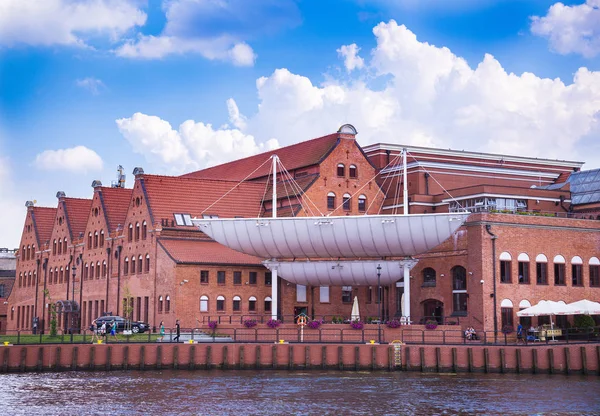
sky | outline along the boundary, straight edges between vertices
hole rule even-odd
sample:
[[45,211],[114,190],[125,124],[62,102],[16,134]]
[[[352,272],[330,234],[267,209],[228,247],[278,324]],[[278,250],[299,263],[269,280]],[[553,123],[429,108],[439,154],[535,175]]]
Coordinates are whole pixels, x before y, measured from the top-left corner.
[[335,132],[341,124],[350,123],[357,127],[359,144],[393,143],[586,162],[583,169],[600,168],[600,0],[556,1],[535,0],[21,0],[0,0],[0,247],[18,247],[26,212],[25,201],[36,200],[36,205],[56,207],[56,192],[64,191],[68,197],[92,198],[92,180],[111,186],[118,164],[124,167],[129,187],[133,186],[133,167],[143,167],[146,173],[177,175]]

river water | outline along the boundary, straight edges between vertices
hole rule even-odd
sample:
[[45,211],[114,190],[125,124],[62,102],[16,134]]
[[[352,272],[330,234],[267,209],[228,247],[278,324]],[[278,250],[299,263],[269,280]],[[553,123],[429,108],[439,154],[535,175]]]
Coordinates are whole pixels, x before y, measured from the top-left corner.
[[0,375],[0,415],[209,415],[346,415],[351,414],[382,415],[600,415],[600,376],[455,374],[387,373],[318,371],[304,372],[264,371],[212,371],[81,372],[9,374]]

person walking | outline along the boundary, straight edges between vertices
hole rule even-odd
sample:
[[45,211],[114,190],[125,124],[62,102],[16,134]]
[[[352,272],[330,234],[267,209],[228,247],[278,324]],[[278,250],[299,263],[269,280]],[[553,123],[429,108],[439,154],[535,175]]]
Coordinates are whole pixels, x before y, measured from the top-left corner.
[[180,322],[177,318],[176,323],[176,336],[175,336],[173,341],[175,342],[179,342],[180,334]]
[[164,324],[162,320],[159,325],[159,333],[160,335],[158,339],[159,342],[162,342],[164,338],[165,332]]
[[523,327],[521,323],[519,323],[517,327],[517,343],[525,343],[524,339],[523,338]]
[[96,319],[94,319],[91,324],[90,329],[92,332],[92,336],[91,343],[93,344],[94,342],[99,340],[99,335],[98,337],[99,332],[99,328],[97,327],[97,323]]
[[117,323],[116,321],[112,321],[112,324],[110,332],[111,337],[113,337],[115,341],[119,342],[116,334],[117,328]]

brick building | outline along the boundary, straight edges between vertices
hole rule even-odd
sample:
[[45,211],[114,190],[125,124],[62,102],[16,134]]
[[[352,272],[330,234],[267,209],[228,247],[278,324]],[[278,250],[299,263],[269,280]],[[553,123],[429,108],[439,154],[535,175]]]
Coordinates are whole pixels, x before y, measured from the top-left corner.
[[[276,203],[278,216],[356,215],[400,212],[403,207],[399,155],[403,146],[380,144],[360,148],[352,131],[340,129],[337,133],[177,177],[146,174],[142,168],[135,168],[133,189],[124,188],[122,182],[109,188],[94,180],[92,199],[74,199],[59,191],[57,208],[40,208],[29,202],[17,263],[17,280],[8,304],[16,313],[8,319],[8,329],[31,330],[36,316],[41,329],[47,328],[50,302],[59,306],[59,329],[86,328],[95,317],[108,312],[170,327],[179,319],[184,327],[195,327],[216,318],[237,323],[248,317],[268,318],[272,309],[272,276],[259,259],[221,246],[192,225],[191,218],[253,218],[272,215],[273,205],[270,157],[276,153],[285,169],[279,168]],[[411,213],[451,212],[463,207],[473,212],[463,227],[448,240],[430,252],[417,256],[419,261],[411,273],[411,319],[416,322],[429,318],[490,330],[496,325],[514,325],[518,309],[545,299],[571,301],[582,299],[600,300],[600,222],[596,218],[600,197],[580,198],[578,205],[572,195],[590,194],[588,188],[571,191],[571,180],[577,180],[583,163],[435,149],[408,147],[408,208]],[[349,316],[354,296],[358,296],[362,317],[378,316],[376,288],[370,286],[304,287],[279,280],[277,311],[286,319],[302,311],[316,317]],[[382,308],[385,319],[399,316],[404,285],[400,275],[397,283],[382,288]],[[577,183],[600,182],[586,175]]]
[[10,250],[6,248],[0,248],[0,335],[6,332],[9,311],[8,304],[8,299],[15,281],[16,271],[16,254],[17,250]]

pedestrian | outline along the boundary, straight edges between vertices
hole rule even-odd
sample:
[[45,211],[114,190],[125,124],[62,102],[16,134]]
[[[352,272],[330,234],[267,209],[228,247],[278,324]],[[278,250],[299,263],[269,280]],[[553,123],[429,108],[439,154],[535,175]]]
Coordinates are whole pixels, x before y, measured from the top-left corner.
[[176,323],[176,336],[174,338],[174,342],[179,342],[180,334],[180,322],[177,318]]
[[100,331],[100,336],[104,337],[106,341],[106,337],[107,331],[106,321],[104,321],[101,326]]
[[91,324],[90,329],[92,332],[92,338],[91,343],[93,344],[94,342],[99,340],[99,335],[98,337],[99,330],[97,326],[97,322],[96,319],[94,319]]
[[160,335],[158,339],[159,342],[162,342],[164,338],[165,332],[164,324],[162,320],[159,325],[159,333]]
[[111,337],[114,337],[114,340],[118,342],[118,339],[116,334],[117,330],[117,322],[113,320],[110,332]]
[[521,323],[519,323],[517,327],[517,343],[523,343],[525,342],[523,338],[523,327]]

